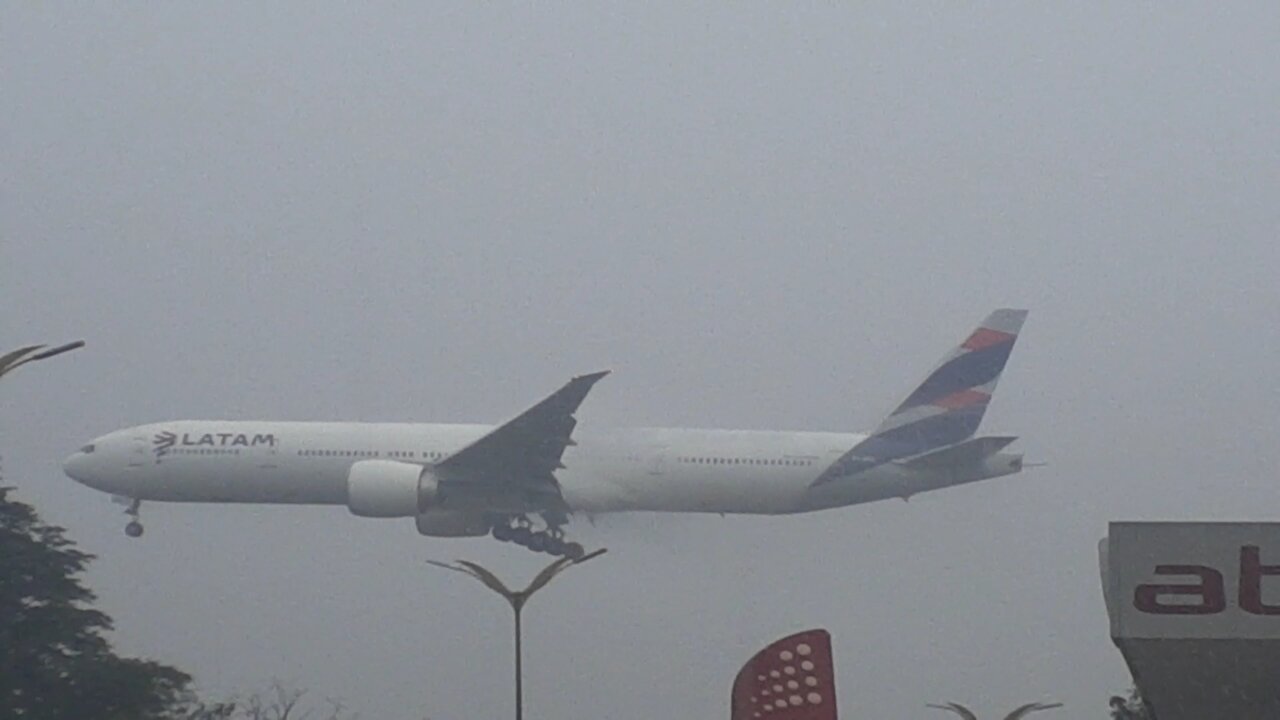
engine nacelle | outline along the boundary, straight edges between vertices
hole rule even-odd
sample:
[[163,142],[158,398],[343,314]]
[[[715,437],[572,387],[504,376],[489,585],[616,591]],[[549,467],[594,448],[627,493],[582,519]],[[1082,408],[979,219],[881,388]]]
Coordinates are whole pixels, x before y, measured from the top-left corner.
[[417,515],[416,522],[418,532],[423,535],[437,537],[474,537],[486,535],[490,532],[491,524],[488,518],[482,514],[443,510],[429,510]]
[[383,518],[416,516],[421,508],[429,506],[436,498],[438,491],[438,484],[434,475],[427,469],[417,464],[386,460],[365,460],[352,464],[348,478],[348,506],[351,512],[357,516]]

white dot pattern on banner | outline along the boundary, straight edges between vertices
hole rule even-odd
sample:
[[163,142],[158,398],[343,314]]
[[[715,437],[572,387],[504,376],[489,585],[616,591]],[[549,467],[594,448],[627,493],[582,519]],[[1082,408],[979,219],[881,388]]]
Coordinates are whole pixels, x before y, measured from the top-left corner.
[[827,699],[816,689],[823,684],[819,679],[816,664],[811,658],[814,654],[814,648],[808,643],[801,642],[792,648],[776,650],[768,656],[758,656],[757,662],[763,660],[765,664],[755,675],[755,693],[749,696],[751,718],[761,718],[767,715],[774,716],[780,720],[806,717],[800,714],[810,711],[800,709],[805,706],[812,708],[823,704]]

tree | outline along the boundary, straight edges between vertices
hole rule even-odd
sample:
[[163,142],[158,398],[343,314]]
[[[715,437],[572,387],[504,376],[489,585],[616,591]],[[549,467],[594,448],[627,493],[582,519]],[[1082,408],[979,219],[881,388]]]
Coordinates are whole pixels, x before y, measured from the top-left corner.
[[356,720],[356,716],[346,712],[342,704],[333,700],[327,701],[327,708],[319,713],[304,701],[305,691],[290,688],[276,681],[267,691],[249,696],[243,700],[236,700],[210,705],[192,705],[183,720]]
[[112,628],[110,616],[92,607],[96,596],[78,578],[94,557],[77,549],[62,528],[42,523],[31,506],[9,498],[11,488],[0,487],[0,717],[48,720],[166,720],[180,716],[191,701],[190,677],[177,669],[152,661],[116,656],[105,636]]

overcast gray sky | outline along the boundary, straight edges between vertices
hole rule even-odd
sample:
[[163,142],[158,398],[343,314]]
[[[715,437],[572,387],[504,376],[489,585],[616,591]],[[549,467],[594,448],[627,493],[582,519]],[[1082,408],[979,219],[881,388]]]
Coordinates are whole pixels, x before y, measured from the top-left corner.
[[340,699],[369,718],[498,718],[511,712],[507,610],[467,580],[425,568],[423,559],[465,556],[526,578],[542,561],[497,542],[421,539],[410,521],[358,520],[341,508],[145,506],[146,538],[128,541],[118,505],[62,476],[59,460],[89,438],[123,426],[179,418],[502,421],[578,372],[612,368],[581,411],[581,423],[843,430],[869,428],[990,308],[1008,304],[1033,310],[983,429],[1023,436],[1017,446],[1049,468],[918,498],[781,519],[634,515],[575,530],[611,555],[566,576],[529,606],[527,703],[530,718],[723,717],[734,672],[756,648],[787,632],[823,625],[834,633],[842,709],[851,718],[926,718],[925,701],[958,700],[990,714],[1036,698],[1066,701],[1070,717],[1102,717],[1107,696],[1130,682],[1107,633],[1095,548],[1111,518],[1273,518],[1280,503],[1277,382],[1280,230],[1280,4],[1095,3],[874,5],[494,4],[5,4],[0,11],[0,347],[86,338],[88,349],[7,377],[1,404],[6,481],[99,558],[87,577],[116,621],[120,648],[187,668],[212,695],[254,689],[277,677]]

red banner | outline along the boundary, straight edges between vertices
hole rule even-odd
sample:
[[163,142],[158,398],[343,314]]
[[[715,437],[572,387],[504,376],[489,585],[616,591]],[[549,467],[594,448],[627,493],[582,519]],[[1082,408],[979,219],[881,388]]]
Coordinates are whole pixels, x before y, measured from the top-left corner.
[[746,663],[735,679],[732,695],[731,720],[756,720],[762,718],[774,720],[837,720],[834,671],[830,635],[826,630],[815,629],[790,636],[771,644]]

